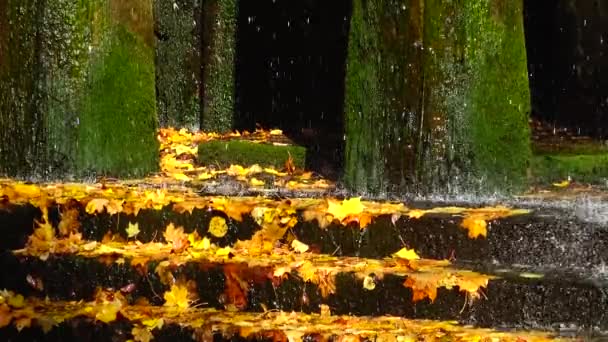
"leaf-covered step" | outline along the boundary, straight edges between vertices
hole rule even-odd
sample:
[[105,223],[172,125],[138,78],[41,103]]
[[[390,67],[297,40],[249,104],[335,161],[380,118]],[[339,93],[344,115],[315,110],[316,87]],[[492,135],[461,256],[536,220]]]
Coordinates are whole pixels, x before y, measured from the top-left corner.
[[298,342],[319,341],[447,341],[462,342],[469,341],[526,342],[573,341],[573,338],[558,337],[550,333],[517,331],[499,331],[466,327],[450,322],[418,320],[407,320],[400,317],[368,317],[332,316],[327,309],[320,314],[276,312],[255,313],[222,311],[174,306],[153,307],[145,305],[128,305],[120,293],[99,292],[94,302],[52,302],[31,298],[25,299],[20,295],[4,291],[0,297],[0,339],[7,341],[62,341],[69,340],[92,341],[123,341],[129,339],[136,341],[286,341]]
[[363,229],[357,221],[346,224],[335,222],[319,224],[318,220],[299,219],[297,224],[290,230],[298,240],[323,253],[345,256],[356,256],[374,258],[390,256],[404,246],[415,249],[419,255],[426,258],[459,260],[486,263],[509,265],[515,264],[567,268],[598,267],[608,260],[608,231],[603,223],[583,220],[572,211],[564,209],[535,208],[512,215],[506,208],[478,208],[436,207],[420,215],[421,210],[413,209],[400,215],[386,214],[376,216]]
[[[162,205],[157,208],[140,208],[137,213],[121,211],[116,213],[112,208],[105,208],[104,205],[113,206],[112,202],[108,202],[104,199],[91,201],[87,206],[75,200],[60,204],[49,200],[45,212],[30,204],[17,205],[9,203],[0,209],[0,231],[4,235],[0,242],[0,250],[23,248],[36,228],[47,223],[54,237],[67,237],[73,234],[80,234],[83,239],[99,241],[106,239],[136,239],[141,242],[164,241],[164,234],[169,226],[181,229],[187,233],[196,232],[199,236],[207,237],[214,243],[224,246],[233,244],[239,240],[248,240],[261,228],[249,213],[241,213],[233,208],[227,209],[219,202],[223,200],[219,198],[214,205],[222,210],[214,209],[213,205],[185,210],[179,208],[179,204]],[[94,201],[100,205],[96,208]]]
[[[503,279],[453,267],[446,261],[394,259],[381,260],[337,257],[307,253],[297,254],[280,248],[263,255],[251,245],[249,249],[234,249],[202,246],[198,249],[190,248],[177,253],[174,246],[161,244],[129,245],[88,243],[77,246],[53,245],[56,250],[74,248],[78,254],[57,255],[30,251],[3,254],[0,267],[11,270],[11,274],[3,274],[0,278],[0,287],[25,294],[56,299],[91,299],[99,288],[111,288],[124,294],[132,302],[146,302],[159,305],[167,301],[167,292],[174,298],[180,296],[193,305],[223,309],[257,311],[273,310],[319,312],[322,304],[328,305],[333,313],[363,315],[395,315],[410,318],[453,320],[485,327],[511,326],[594,329],[608,330],[608,319],[596,313],[608,311],[608,301],[604,295],[605,287],[583,279],[563,277],[546,277],[536,274],[512,275]],[[407,258],[411,253],[398,253]]]
[[[289,242],[293,237],[307,244],[314,250],[329,254],[377,258],[388,256],[405,246],[415,249],[422,257],[438,259],[447,258],[468,261],[562,267],[597,267],[608,259],[608,233],[600,223],[586,220],[565,209],[535,208],[524,210],[499,206],[470,208],[464,207],[441,206],[424,209],[410,208],[401,203],[362,201],[358,198],[339,200],[331,198],[319,199],[274,199],[251,197],[200,196],[194,193],[157,189],[141,189],[118,186],[104,188],[72,186],[76,189],[13,184],[1,188],[6,198],[0,209],[0,228],[5,234],[0,247],[14,249],[23,247],[37,222],[50,221],[56,236],[67,236],[71,233],[81,233],[84,239],[100,241],[109,234],[122,239],[137,239],[142,242],[163,241],[164,232],[171,223],[189,233],[194,231],[224,246],[233,244],[238,240],[248,240],[256,233],[269,227],[279,226],[273,237]],[[214,233],[210,226],[225,227]]]

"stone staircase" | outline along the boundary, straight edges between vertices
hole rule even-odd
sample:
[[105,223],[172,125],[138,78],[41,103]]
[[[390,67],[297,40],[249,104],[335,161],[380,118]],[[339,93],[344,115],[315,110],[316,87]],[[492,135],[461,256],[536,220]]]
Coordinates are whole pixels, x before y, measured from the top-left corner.
[[[159,134],[162,173],[142,180],[127,181],[100,179],[98,183],[29,184],[8,179],[0,181],[0,332],[0,341],[367,341],[512,341],[603,340],[608,329],[606,268],[608,236],[601,215],[584,215],[580,208],[535,201],[504,203],[377,202],[351,198],[336,198],[336,185],[308,172],[290,170],[289,160],[283,171],[268,167],[231,165],[225,169],[197,164],[197,144],[222,137],[166,129]],[[221,192],[221,184],[240,184],[239,192]],[[274,137],[268,132],[259,131],[260,141]],[[601,203],[591,211],[601,212]]]
[[356,341],[382,339],[400,341],[544,341],[575,338],[601,338],[608,328],[608,305],[604,269],[606,233],[601,223],[581,220],[566,210],[554,208],[468,207],[432,203],[402,204],[326,198],[322,199],[202,196],[188,190],[154,189],[131,185],[30,185],[7,180],[1,183],[0,225],[3,235],[0,259],[1,274],[0,341],[80,341],[249,340]]

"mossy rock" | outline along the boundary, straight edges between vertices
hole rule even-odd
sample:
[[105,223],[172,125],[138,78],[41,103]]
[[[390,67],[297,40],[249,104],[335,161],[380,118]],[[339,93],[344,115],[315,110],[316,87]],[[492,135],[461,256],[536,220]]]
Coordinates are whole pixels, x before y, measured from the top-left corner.
[[568,176],[578,182],[596,184],[603,184],[608,178],[608,153],[600,154],[582,154],[578,155],[566,154],[549,154],[535,155],[532,159],[532,163],[531,167],[535,182],[540,183],[548,183],[566,179]]
[[290,155],[293,160],[293,163],[296,168],[304,168],[306,157],[306,150],[303,146],[289,145],[277,145],[240,140],[224,141],[217,140],[204,143],[198,146],[198,150],[199,154],[198,159],[201,164],[206,165],[218,165],[223,168],[232,164],[238,164],[243,166],[256,164],[266,167],[282,168]]

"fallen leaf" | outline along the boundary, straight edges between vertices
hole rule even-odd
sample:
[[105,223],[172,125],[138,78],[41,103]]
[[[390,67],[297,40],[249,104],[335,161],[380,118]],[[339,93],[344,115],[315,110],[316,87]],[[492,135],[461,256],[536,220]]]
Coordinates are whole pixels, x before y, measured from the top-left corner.
[[480,236],[487,237],[487,222],[481,217],[474,215],[464,218],[460,226],[468,230],[468,237],[472,239],[478,238]]
[[375,289],[376,285],[376,284],[373,278],[369,276],[366,276],[363,281],[363,288],[370,291]]
[[295,239],[294,239],[291,244],[291,246],[294,250],[295,252],[300,253],[304,253],[309,250],[309,246]]
[[414,249],[409,249],[405,247],[393,254],[393,256],[401,259],[408,260],[416,260],[420,259],[419,255],[416,253]]
[[172,285],[170,291],[165,292],[164,297],[165,301],[164,306],[173,307],[177,307],[181,309],[187,309],[190,304],[188,298],[188,289],[184,286]]
[[138,235],[140,232],[138,225],[138,223],[132,224],[134,223],[129,222],[128,226],[126,229],[126,233],[127,231],[128,238],[132,238]]
[[227,234],[228,230],[228,226],[225,218],[220,216],[216,216],[212,217],[209,223],[208,232],[215,237],[219,238],[223,237]]

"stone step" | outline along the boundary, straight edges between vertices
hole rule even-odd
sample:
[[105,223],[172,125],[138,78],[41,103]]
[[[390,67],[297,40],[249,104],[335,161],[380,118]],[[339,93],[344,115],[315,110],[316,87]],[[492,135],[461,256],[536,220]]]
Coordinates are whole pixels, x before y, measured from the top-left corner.
[[212,309],[170,306],[129,305],[120,293],[99,292],[94,302],[72,302],[50,301],[33,298],[23,298],[12,293],[4,292],[0,298],[3,317],[0,339],[6,341],[64,341],[68,340],[91,341],[124,341],[129,339],[139,341],[285,341],[295,342],[326,341],[358,342],[363,341],[452,341],[458,342],[473,341],[526,342],[576,341],[571,337],[539,332],[514,331],[479,329],[448,322],[421,320],[409,320],[398,317],[359,317],[332,315],[327,310],[320,314],[291,313],[269,311],[262,313],[220,311]]
[[560,276],[556,270],[541,274],[496,269],[486,274],[474,272],[440,260],[371,259],[340,257],[310,253],[299,254],[282,248],[276,248],[266,254],[255,250],[253,244],[246,248],[221,248],[211,245],[208,249],[188,248],[178,252],[171,244],[101,243],[60,241],[48,246],[56,253],[33,248],[2,254],[0,268],[12,271],[0,275],[0,287],[30,296],[47,297],[56,300],[91,300],[98,288],[120,290],[132,302],[143,300],[156,305],[163,305],[163,295],[177,283],[188,289],[202,307],[263,312],[267,310],[320,312],[322,305],[327,305],[334,314],[371,316],[392,315],[415,319],[453,320],[482,327],[518,327],[581,331],[608,330],[608,319],[601,313],[608,312],[607,283],[599,279],[593,280],[571,274]]
[[[16,195],[5,190],[5,199],[0,205],[0,229],[3,233],[0,249],[18,249],[24,247],[37,222],[42,220],[44,208],[56,235],[65,234],[68,226],[72,233],[80,233],[84,239],[100,241],[108,237],[128,239],[127,228],[136,223],[140,232],[135,238],[142,242],[163,241],[163,233],[169,224],[182,227],[186,233],[195,232],[221,246],[232,246],[237,240],[249,240],[258,232],[278,226],[275,238],[285,241],[294,238],[309,245],[312,250],[327,254],[376,258],[389,256],[405,246],[412,248],[424,258],[457,260],[478,263],[563,268],[597,268],[608,261],[608,233],[603,220],[592,219],[597,213],[584,213],[585,209],[552,208],[533,206],[523,210],[500,207],[482,208],[452,207],[445,204],[427,203],[416,203],[414,209],[400,203],[343,201],[332,199],[282,199],[278,198],[201,196],[191,192],[151,190],[134,190],[127,187],[87,190],[79,189],[71,193],[43,190],[35,187],[34,196]],[[225,223],[226,229],[219,237],[208,228],[211,221]],[[348,203],[355,203],[357,214],[348,214]]]

